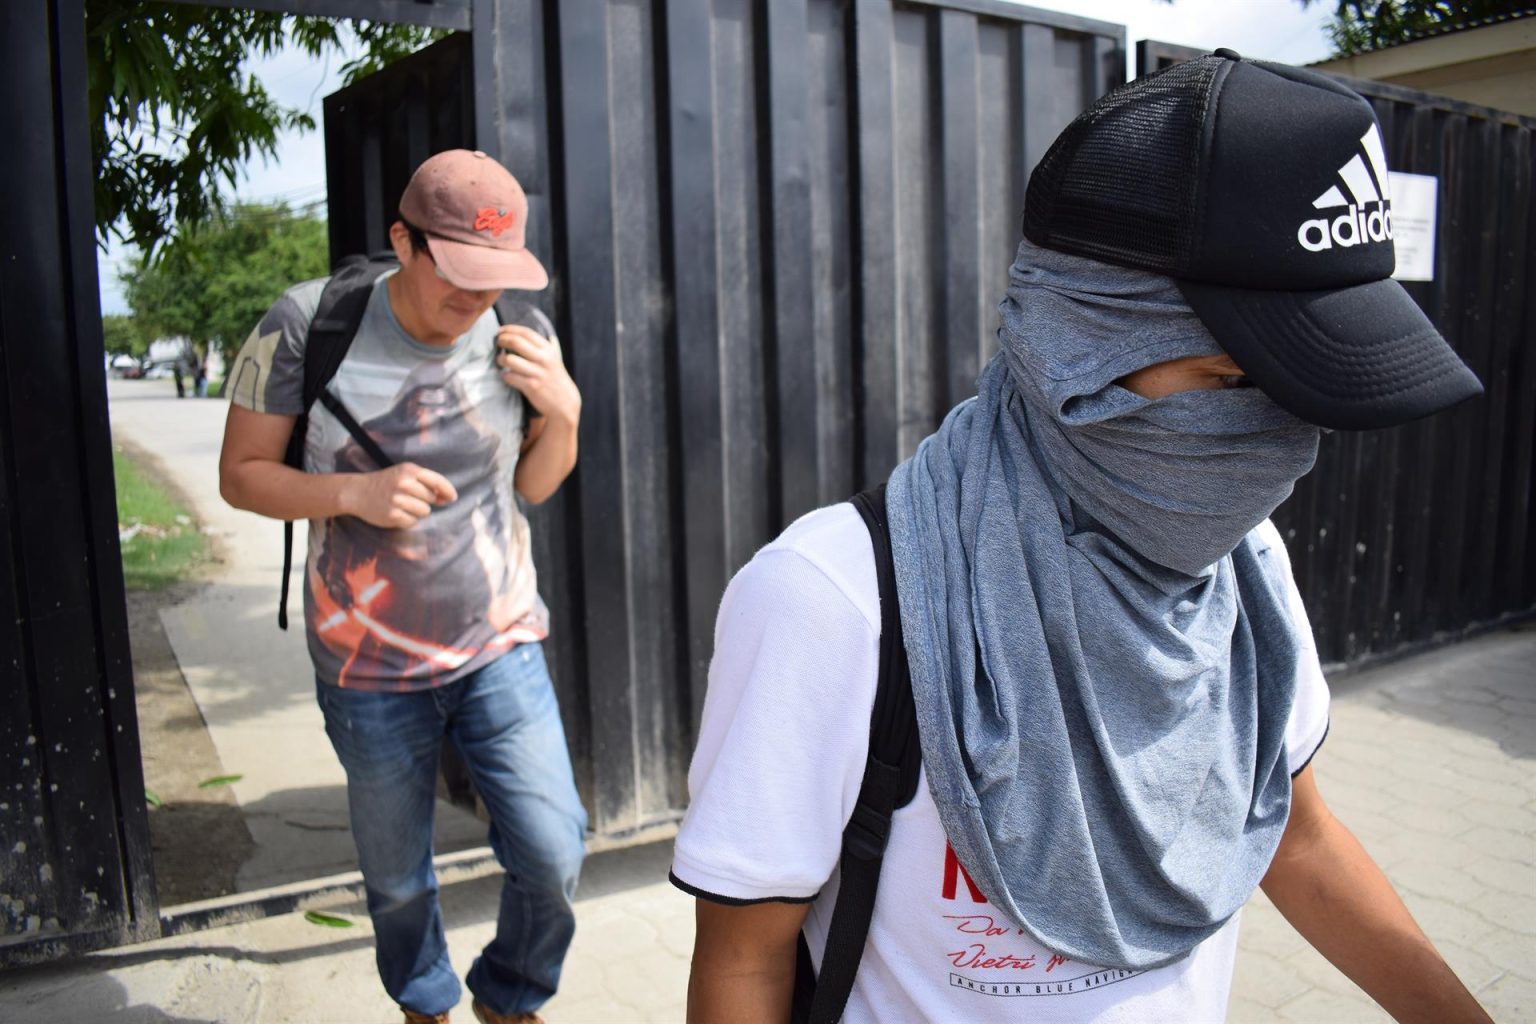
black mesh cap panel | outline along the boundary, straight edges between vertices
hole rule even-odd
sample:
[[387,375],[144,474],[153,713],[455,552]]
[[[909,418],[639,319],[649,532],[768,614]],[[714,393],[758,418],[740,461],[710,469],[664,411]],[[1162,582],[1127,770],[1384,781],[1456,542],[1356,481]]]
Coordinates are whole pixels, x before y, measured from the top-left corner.
[[1206,57],[1173,66],[1120,87],[1100,99],[1063,131],[1031,175],[1026,194],[1023,234],[1038,245],[1170,275],[1188,266],[1201,223],[1195,201],[1202,151],[1201,139],[1214,81],[1226,60]]

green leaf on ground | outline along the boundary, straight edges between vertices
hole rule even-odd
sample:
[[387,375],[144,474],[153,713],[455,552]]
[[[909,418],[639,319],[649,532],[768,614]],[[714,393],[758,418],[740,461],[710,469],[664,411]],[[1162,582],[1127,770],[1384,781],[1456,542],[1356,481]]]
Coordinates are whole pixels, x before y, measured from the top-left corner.
[[199,788],[204,789],[227,785],[237,782],[243,779],[243,774],[232,774],[212,777],[204,780],[199,783]]
[[313,924],[334,928],[349,928],[354,926],[353,922],[347,919],[311,910],[305,912],[304,916],[306,920]]
[[163,801],[149,788],[146,786],[144,792],[147,803],[153,807],[159,807],[163,806]]

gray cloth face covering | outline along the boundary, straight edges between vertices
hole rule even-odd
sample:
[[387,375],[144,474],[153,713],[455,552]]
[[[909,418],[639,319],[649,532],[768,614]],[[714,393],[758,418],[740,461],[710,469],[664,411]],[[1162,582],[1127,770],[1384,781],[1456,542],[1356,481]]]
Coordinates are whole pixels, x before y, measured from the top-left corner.
[[1272,859],[1287,819],[1291,790],[1284,739],[1298,667],[1298,641],[1283,581],[1268,553],[1249,537],[1315,460],[1319,431],[1284,412],[1255,387],[1186,392],[1150,402],[1113,383],[1127,373],[1168,359],[1221,352],[1170,279],[1035,247],[1021,244],[1002,311],[1001,351],[981,375],[978,397],[961,404],[890,478],[887,502],[902,619],[929,786],[954,852],[988,900],[1050,949],[1085,963],[1138,971],[1177,961],[1224,924],[1252,893]]

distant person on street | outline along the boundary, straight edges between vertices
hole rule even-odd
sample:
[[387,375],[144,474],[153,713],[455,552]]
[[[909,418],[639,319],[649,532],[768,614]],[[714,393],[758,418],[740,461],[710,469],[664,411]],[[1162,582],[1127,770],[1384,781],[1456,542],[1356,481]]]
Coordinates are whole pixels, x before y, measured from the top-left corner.
[[194,346],[191,351],[193,363],[194,394],[200,398],[207,397],[208,390],[207,373],[208,356],[206,347],[200,347]]
[[542,649],[549,616],[537,590],[528,528],[516,497],[538,504],[552,495],[576,464],[581,395],[565,367],[553,327],[500,326],[491,308],[503,289],[543,289],[547,272],[524,246],[528,202],[514,177],[484,153],[454,150],[431,157],[411,177],[388,236],[400,266],[373,283],[360,326],[329,390],[395,464],[383,470],[328,408],[309,409],[303,473],[284,465],[284,454],[302,403],[305,343],[325,281],[299,283],[283,295],[252,333],[229,371],[230,406],[221,461],[221,490],[229,504],[278,519],[310,521],[305,597],[305,625],[328,734],[347,773],[351,821],[375,931],[379,976],[409,1022],[444,1021],[462,993],[446,947],[432,858],[433,816],[440,747],[447,736],[460,752],[491,818],[490,843],[506,872],[496,933],[466,975],[474,1014],[482,1022],[538,1021],[537,1009],[555,993],[574,928],[572,900],[583,856],[586,817],[577,795],[560,715]]
[[[1298,932],[1398,1020],[1440,1024],[1489,1020],[1418,927],[1376,864],[1323,802],[1311,765],[1329,729],[1329,695],[1281,535],[1267,518],[1314,463],[1322,431],[1386,427],[1431,414],[1479,393],[1482,387],[1395,280],[1387,168],[1372,106],[1330,78],[1219,51],[1118,88],[1068,125],[1032,173],[994,357],[977,387],[888,479],[876,504],[827,506],[800,518],[738,573],[725,592],[672,880],[698,900],[688,1017],[694,1021],[786,1021],[799,987],[813,1021],[1213,1022],[1226,1018],[1241,907],[1260,886]],[[910,800],[883,821],[868,808],[898,766],[869,761],[883,638],[875,512],[883,518],[905,659],[920,763]],[[853,943],[829,943],[838,896],[883,849],[871,915]],[[851,985],[833,1005],[815,998],[852,962]]]

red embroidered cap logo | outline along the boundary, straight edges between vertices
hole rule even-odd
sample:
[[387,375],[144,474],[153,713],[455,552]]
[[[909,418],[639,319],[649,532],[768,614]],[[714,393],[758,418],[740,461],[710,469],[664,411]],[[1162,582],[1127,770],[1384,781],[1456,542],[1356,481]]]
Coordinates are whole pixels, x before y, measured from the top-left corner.
[[515,212],[508,211],[504,212],[494,207],[486,207],[478,210],[473,226],[474,230],[478,231],[489,230],[493,236],[499,236],[505,231],[514,226],[516,218]]

